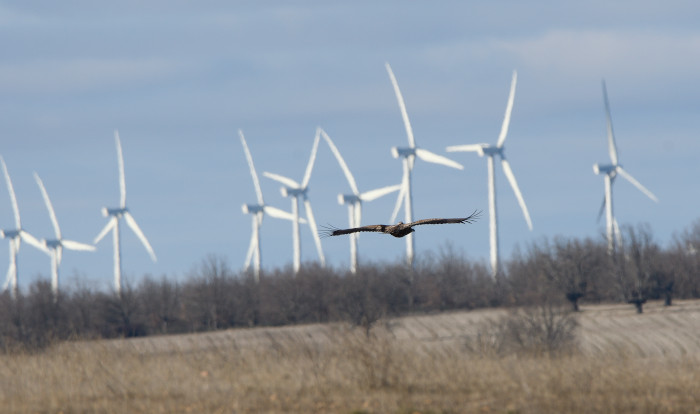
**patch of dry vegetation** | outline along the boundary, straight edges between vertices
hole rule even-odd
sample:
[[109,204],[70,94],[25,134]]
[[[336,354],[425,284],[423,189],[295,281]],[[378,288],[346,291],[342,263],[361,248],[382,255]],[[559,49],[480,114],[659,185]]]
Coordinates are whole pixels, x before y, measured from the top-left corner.
[[[307,412],[330,413],[432,413],[485,412],[522,413],[653,413],[696,412],[700,407],[700,360],[697,353],[668,356],[649,356],[599,349],[594,354],[577,351],[575,347],[559,353],[495,352],[473,346],[473,334],[447,341],[405,338],[400,322],[378,324],[367,337],[363,329],[352,329],[342,325],[316,325],[281,328],[250,329],[211,334],[127,340],[63,343],[38,354],[16,353],[0,355],[0,405],[2,412],[129,413]],[[491,335],[504,325],[509,330],[541,325],[549,319],[552,327],[566,328],[568,315],[549,315],[530,311],[495,317]],[[525,335],[531,337],[542,335],[546,330]]]

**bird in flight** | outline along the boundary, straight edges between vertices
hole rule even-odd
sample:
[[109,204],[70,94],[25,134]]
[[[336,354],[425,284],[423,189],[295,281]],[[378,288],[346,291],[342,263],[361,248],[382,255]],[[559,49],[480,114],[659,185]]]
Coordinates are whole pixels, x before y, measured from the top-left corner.
[[409,223],[400,222],[393,225],[386,225],[382,224],[374,225],[368,225],[360,227],[345,229],[339,229],[332,227],[326,227],[320,233],[322,237],[336,236],[359,232],[376,232],[388,234],[398,238],[403,237],[415,231],[413,227],[418,225],[431,224],[467,223],[472,223],[479,218],[481,211],[474,211],[470,216],[462,218],[435,218],[419,220]]

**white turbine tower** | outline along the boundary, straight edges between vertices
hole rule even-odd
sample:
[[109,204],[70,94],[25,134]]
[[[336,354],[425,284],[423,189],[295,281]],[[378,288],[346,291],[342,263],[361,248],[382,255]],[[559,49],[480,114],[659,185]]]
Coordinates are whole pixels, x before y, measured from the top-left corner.
[[27,232],[22,227],[17,201],[10,176],[4,160],[0,155],[0,160],[11,200],[15,223],[15,229],[0,230],[0,237],[9,239],[9,256],[10,262],[5,283],[3,289],[5,292],[9,287],[12,298],[16,298],[18,290],[18,279],[17,258],[22,240],[42,251],[47,252],[46,248],[33,236]]
[[[362,201],[372,201],[390,193],[397,191],[401,188],[401,185],[394,185],[381,188],[360,193],[355,180],[339,151],[327,133],[321,129],[321,135],[326,141],[344,173],[353,194],[339,194],[338,199],[339,205],[348,204],[349,224],[350,228],[361,226],[362,206]],[[350,256],[351,258],[350,269],[352,273],[356,273],[358,265],[358,257],[357,259],[359,233],[350,233]]]
[[117,295],[121,296],[121,262],[120,239],[120,219],[124,218],[127,224],[132,230],[142,243],[155,263],[157,260],[156,255],[146,237],[138,225],[126,206],[126,189],[123,156],[118,131],[114,131],[118,160],[120,195],[120,203],[118,208],[112,208],[102,207],[102,213],[104,217],[110,217],[107,224],[94,240],[94,244],[97,244],[109,231],[113,231],[114,263],[114,287]]
[[[244,214],[250,214],[252,219],[252,233],[244,267],[246,271],[250,268],[251,260],[254,258],[253,264],[255,281],[259,283],[259,278],[261,266],[261,245],[260,230],[264,215],[267,214],[275,218],[290,220],[294,221],[294,215],[277,208],[265,205],[257,173],[254,166],[252,157],[242,131],[239,129],[239,135],[252,178],[257,200],[257,204],[243,204],[242,210]],[[300,221],[305,223],[305,219]]]
[[[402,204],[405,204],[405,222],[409,223],[413,221],[412,210],[412,192],[411,175],[416,156],[424,161],[443,165],[462,170],[462,165],[446,157],[434,153],[416,146],[412,128],[409,120],[404,101],[396,79],[390,66],[387,62],[385,65],[394,89],[406,131],[409,147],[392,147],[392,154],[394,158],[402,157],[403,165],[403,177],[400,191],[394,211],[390,220],[392,223],[395,221]],[[406,235],[407,251],[407,261],[410,266],[413,266],[414,250],[414,244],[413,233]]]
[[492,275],[495,277],[498,272],[499,260],[497,213],[496,208],[495,177],[494,157],[497,155],[500,157],[503,170],[513,190],[524,215],[525,219],[530,230],[532,230],[532,223],[523,197],[509,163],[505,157],[504,150],[505,150],[504,143],[506,139],[510,121],[514,98],[517,80],[517,72],[513,71],[511,86],[505,114],[501,130],[496,145],[484,144],[459,145],[446,147],[448,152],[477,152],[480,157],[487,156],[488,180],[488,192],[490,227],[490,259],[492,270]]
[[618,174],[630,182],[641,191],[655,202],[658,202],[657,197],[622,168],[618,161],[618,155],[614,135],[608,98],[605,81],[603,81],[602,85],[606,117],[608,141],[608,149],[611,161],[611,164],[594,164],[593,169],[595,174],[604,174],[605,191],[603,205],[606,217],[606,232],[608,244],[608,250],[611,254],[614,249],[614,239],[621,237],[617,223],[613,213],[612,186],[616,177]]
[[63,239],[61,233],[55,212],[47,192],[42,181],[35,171],[34,177],[39,187],[48,211],[54,229],[55,239],[43,239],[42,243],[46,249],[51,258],[51,283],[54,300],[58,298],[58,270],[62,259],[63,247],[69,250],[88,251],[96,251],[94,246],[70,240]]
[[263,175],[282,184],[281,192],[284,197],[290,197],[292,202],[292,213],[294,217],[293,228],[293,266],[295,273],[300,270],[301,253],[300,232],[299,225],[300,220],[299,215],[299,197],[303,198],[306,214],[306,220],[308,221],[315,243],[321,265],[325,267],[325,259],[317,227],[308,195],[308,185],[314,165],[318,148],[320,137],[320,129],[317,129],[312,148],[310,157],[302,181],[298,182],[290,178],[277,174],[264,171]]

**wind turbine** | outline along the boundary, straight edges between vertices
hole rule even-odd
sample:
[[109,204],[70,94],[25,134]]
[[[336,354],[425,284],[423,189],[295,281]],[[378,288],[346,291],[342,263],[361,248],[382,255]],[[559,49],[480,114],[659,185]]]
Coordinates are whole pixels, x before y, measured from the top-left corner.
[[[409,223],[413,221],[412,210],[412,192],[411,175],[416,156],[424,161],[443,165],[461,170],[464,169],[462,165],[452,160],[416,146],[412,128],[410,123],[403,98],[396,79],[390,66],[387,62],[385,66],[393,86],[401,113],[408,140],[408,147],[392,147],[391,151],[394,158],[402,157],[403,167],[403,175],[402,182],[396,205],[390,221],[394,223],[403,202],[405,205],[405,222]],[[412,233],[406,236],[407,250],[407,261],[410,266],[413,266],[414,250],[415,245]]]
[[5,291],[10,288],[11,297],[16,298],[18,290],[18,281],[17,258],[22,239],[37,249],[47,252],[46,248],[33,236],[27,232],[22,227],[17,201],[10,176],[4,159],[0,155],[0,162],[2,166],[12,205],[15,223],[15,229],[0,230],[0,237],[9,239],[9,256],[10,262],[5,283],[3,289]]
[[146,237],[138,225],[126,206],[126,189],[122,149],[119,137],[118,131],[115,130],[114,136],[117,150],[119,174],[120,196],[120,203],[118,208],[112,208],[102,207],[102,213],[104,217],[110,217],[107,224],[94,240],[95,245],[111,230],[113,234],[114,260],[114,286],[116,294],[120,297],[121,291],[121,263],[120,240],[120,219],[124,218],[127,224],[139,239],[155,263],[157,260],[156,256]]
[[61,262],[63,249],[83,251],[96,251],[94,246],[70,240],[63,239],[61,234],[56,215],[49,197],[44,185],[38,174],[35,171],[34,177],[39,187],[48,211],[54,229],[55,239],[43,239],[42,243],[48,253],[51,257],[51,283],[54,300],[58,298],[58,268]]
[[614,249],[614,239],[616,235],[618,239],[621,237],[620,232],[613,214],[612,186],[618,174],[627,180],[655,202],[658,202],[657,197],[629,174],[622,167],[619,163],[617,149],[615,141],[607,92],[605,81],[603,80],[602,85],[606,117],[608,141],[608,149],[611,161],[611,164],[601,164],[597,163],[593,165],[594,173],[598,175],[603,174],[604,176],[605,191],[603,204],[599,218],[605,208],[606,222],[606,232],[608,244],[608,250],[611,254]]
[[[350,228],[361,226],[362,206],[362,201],[371,201],[393,192],[398,191],[402,185],[396,185],[388,186],[362,193],[360,193],[355,180],[341,154],[331,139],[325,131],[319,128],[321,135],[326,141],[344,173],[353,194],[339,194],[338,199],[339,205],[348,204],[349,224]],[[352,273],[356,273],[358,264],[357,251],[359,233],[350,233],[350,252],[351,260],[350,269]]]
[[494,158],[497,154],[500,157],[503,170],[513,190],[524,215],[525,219],[530,230],[532,230],[532,223],[523,197],[509,163],[506,158],[504,152],[505,150],[504,143],[506,139],[510,121],[514,98],[517,80],[517,72],[513,71],[511,86],[505,114],[501,130],[496,145],[492,145],[484,143],[480,144],[460,145],[446,147],[448,152],[477,152],[480,157],[487,156],[488,180],[488,192],[490,227],[490,258],[492,270],[492,275],[495,277],[498,272],[499,259],[498,248],[498,230],[496,204],[495,183],[495,175]]
[[293,225],[293,267],[295,272],[298,272],[300,268],[301,255],[300,232],[299,225],[300,221],[299,214],[299,197],[303,198],[307,219],[313,236],[321,265],[325,267],[325,259],[316,223],[308,195],[308,186],[317,153],[320,136],[320,127],[316,132],[309,160],[302,181],[298,182],[290,178],[277,174],[264,171],[263,175],[282,184],[281,192],[284,197],[290,197],[292,200],[292,214],[294,218]]
[[[244,267],[246,271],[250,268],[251,260],[254,258],[253,264],[255,281],[259,283],[259,278],[261,266],[261,249],[260,230],[264,215],[267,214],[275,218],[290,220],[294,221],[294,215],[274,207],[265,204],[262,193],[258,177],[253,162],[252,157],[243,134],[242,129],[238,131],[252,178],[257,200],[257,204],[244,204],[242,208],[243,214],[250,214],[252,219],[252,233]],[[305,223],[304,219],[299,221]]]

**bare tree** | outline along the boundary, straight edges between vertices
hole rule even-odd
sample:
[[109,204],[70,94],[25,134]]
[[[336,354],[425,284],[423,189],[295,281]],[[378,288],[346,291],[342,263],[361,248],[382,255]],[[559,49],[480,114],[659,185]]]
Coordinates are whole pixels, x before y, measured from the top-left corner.
[[605,253],[605,246],[601,243],[596,243],[589,239],[584,240],[557,238],[554,245],[554,251],[549,264],[547,274],[550,280],[564,295],[571,304],[574,311],[579,311],[579,300],[588,294],[589,290],[596,285],[596,277],[604,272],[607,261]]
[[137,290],[128,283],[124,283],[120,295],[98,293],[98,302],[100,305],[100,316],[102,320],[101,332],[103,337],[113,337],[117,336],[126,337],[146,336],[146,326],[140,302],[138,299]]
[[414,283],[415,291],[419,308],[426,311],[460,309],[471,309],[482,307],[494,306],[493,302],[495,286],[494,279],[484,265],[479,265],[466,259],[464,252],[457,252],[452,244],[448,244],[441,247],[436,258],[430,254],[426,254],[421,261],[421,266],[416,269],[416,277]]
[[655,272],[655,261],[658,260],[660,248],[654,241],[648,223],[636,226],[627,226],[623,227],[622,245],[615,257],[616,261],[620,286],[623,296],[627,302],[635,305],[638,313],[642,313],[644,305],[652,293],[653,287],[653,276]]
[[184,331],[182,314],[183,308],[180,286],[175,282],[168,280],[164,275],[158,282],[149,277],[144,278],[138,288],[138,292],[145,319],[150,331],[161,334],[180,332]]
[[672,247],[669,249],[670,259],[674,275],[674,283],[675,291],[687,297],[696,298],[700,297],[700,261],[700,218],[679,235],[675,235]]
[[545,238],[539,242],[528,244],[525,254],[517,247],[512,257],[506,264],[507,273],[506,284],[499,286],[503,293],[510,297],[505,301],[504,306],[530,306],[540,304],[545,298],[553,296],[556,292],[555,285],[551,282],[555,276],[554,259],[551,246]]
[[344,318],[352,324],[363,328],[369,338],[372,326],[379,320],[387,314],[387,309],[389,306],[387,302],[388,297],[386,289],[388,285],[382,275],[378,273],[376,267],[370,266],[363,266],[356,274],[347,274],[343,281],[338,306],[339,312]]
[[183,286],[183,293],[186,310],[186,314],[192,330],[207,330],[224,329],[236,325],[236,308],[235,303],[237,283],[225,259],[215,255],[209,255],[201,262],[200,266],[193,271],[190,281]]

